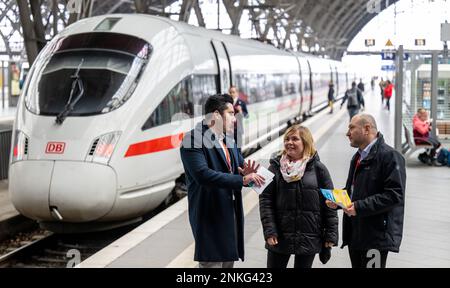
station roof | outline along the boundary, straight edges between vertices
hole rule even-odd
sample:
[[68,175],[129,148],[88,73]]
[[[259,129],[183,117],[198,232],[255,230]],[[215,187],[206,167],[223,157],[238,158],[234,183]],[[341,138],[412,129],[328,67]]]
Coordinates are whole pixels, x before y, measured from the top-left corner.
[[165,7],[169,6],[178,1],[176,0],[152,0],[154,1],[142,0],[133,1],[127,0],[104,0],[100,1],[95,1],[93,7],[92,16],[108,14],[115,13],[135,13],[137,9],[136,5],[140,3],[142,7],[145,7],[143,12],[148,13],[161,13]]
[[262,6],[270,7],[274,7],[272,17],[280,23],[278,27],[287,28],[285,32],[300,34],[298,38],[302,38],[313,44],[318,44],[326,49],[324,53],[335,59],[340,59],[354,38],[370,20],[377,16],[379,13],[398,1],[399,0],[331,0],[266,0]]
[[[337,60],[341,59],[354,37],[367,23],[390,5],[394,4],[399,0],[266,0],[221,0],[227,9],[221,13],[228,13],[231,19],[236,19],[235,15],[241,14],[244,9],[248,10],[250,19],[259,39],[266,40],[270,27],[274,33],[276,45],[281,48],[289,48],[287,44],[288,39],[291,47],[301,51],[306,46],[309,52],[325,55]],[[136,12],[169,16],[164,8],[176,2],[191,7],[200,0],[104,0],[88,0],[92,5],[88,14],[92,16],[116,13],[136,13]],[[18,9],[15,1],[5,0],[0,0],[0,4],[6,10],[0,14],[0,22],[5,21],[6,25],[12,27],[11,31],[5,35],[0,33],[6,46],[6,52],[11,55],[14,51],[14,43],[10,43],[10,38],[16,31],[21,34]],[[48,17],[52,11],[48,9],[43,15],[46,34],[52,26],[48,20],[54,18]],[[67,8],[58,15],[66,24]],[[297,35],[297,40],[295,44],[290,41],[290,35]],[[318,52],[310,47],[320,46]],[[22,47],[22,43],[17,43],[16,47]],[[238,10],[234,16],[232,10]],[[7,9],[14,12],[7,14]],[[24,49],[15,49],[20,52]]]
[[[399,0],[291,0],[269,0],[245,1],[223,0],[224,4],[237,6],[237,3],[253,13],[249,13],[252,22],[258,22],[264,18],[266,23],[271,23],[273,28],[279,30],[274,33],[279,34],[280,30],[284,30],[284,35],[297,34],[297,39],[304,39],[308,46],[318,45],[325,48],[325,54],[334,59],[340,59],[357,33],[372,19],[385,9]],[[126,13],[135,12],[134,1],[116,0],[108,0],[106,1],[98,1],[93,14],[97,15],[109,13]],[[162,11],[164,6],[168,6],[178,1],[172,0],[151,1],[153,12]]]

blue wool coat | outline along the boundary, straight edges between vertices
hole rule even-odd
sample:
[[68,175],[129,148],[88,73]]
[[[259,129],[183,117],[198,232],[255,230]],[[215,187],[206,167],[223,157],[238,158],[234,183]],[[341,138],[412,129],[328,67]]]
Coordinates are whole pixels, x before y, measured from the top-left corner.
[[241,190],[243,186],[243,177],[239,175],[238,168],[243,166],[244,160],[239,152],[233,139],[228,137],[224,138],[231,158],[233,172],[229,171],[223,150],[219,142],[208,126],[198,123],[195,129],[186,134],[180,149],[181,157],[185,172],[188,190],[189,219],[195,241],[195,251],[194,260],[205,262],[218,262],[235,261],[239,259],[244,260],[244,219]]

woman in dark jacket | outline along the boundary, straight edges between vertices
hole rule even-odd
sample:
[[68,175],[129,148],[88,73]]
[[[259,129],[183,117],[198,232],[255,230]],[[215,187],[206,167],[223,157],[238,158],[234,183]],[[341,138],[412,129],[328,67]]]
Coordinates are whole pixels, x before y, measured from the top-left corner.
[[275,174],[273,181],[269,184],[260,196],[260,213],[268,255],[267,264],[268,268],[285,268],[291,255],[295,255],[295,268],[311,268],[316,253],[338,245],[338,220],[336,211],[327,207],[323,196],[319,188],[333,189],[333,184],[327,168],[321,163],[314,146],[312,135],[307,128],[299,125],[294,125],[287,130],[284,136],[284,149],[281,154],[271,159],[269,170]]

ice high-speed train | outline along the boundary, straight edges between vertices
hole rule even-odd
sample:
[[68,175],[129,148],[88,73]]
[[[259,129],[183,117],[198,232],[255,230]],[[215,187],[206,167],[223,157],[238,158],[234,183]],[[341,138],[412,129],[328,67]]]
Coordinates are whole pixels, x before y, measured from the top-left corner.
[[[124,15],[119,14],[95,17],[80,21],[68,27],[47,44],[31,68],[18,105],[13,137],[9,185],[12,202],[19,212],[28,217],[39,221],[46,228],[62,231],[69,227],[89,230],[121,224],[134,220],[162,203],[172,191],[176,180],[183,172],[178,148],[183,135],[201,120],[201,106],[208,95],[227,91],[231,84],[236,85],[247,103],[250,116],[245,122],[247,144],[265,135],[268,129],[310,112],[327,101],[328,81],[333,80],[338,95],[343,93],[352,77],[341,63],[282,50],[254,40],[246,40],[163,18],[144,15]],[[278,115],[274,124],[272,115]]]

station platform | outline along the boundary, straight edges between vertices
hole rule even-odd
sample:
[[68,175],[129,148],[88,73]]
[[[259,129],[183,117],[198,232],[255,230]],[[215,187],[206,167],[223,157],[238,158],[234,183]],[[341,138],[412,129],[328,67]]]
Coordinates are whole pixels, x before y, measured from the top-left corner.
[[[435,167],[425,166],[416,159],[419,151],[407,159],[407,179],[403,241],[399,253],[389,253],[387,267],[450,267],[450,247],[447,242],[450,237],[450,194],[447,189],[450,185],[450,169],[446,167]],[[189,268],[197,267],[198,263],[193,261],[194,243],[188,217],[186,197],[78,265],[79,268],[109,267],[166,267]],[[346,134],[349,117],[346,108],[339,110],[340,103],[335,103],[335,114],[328,114],[328,108],[302,123],[311,129],[321,161],[327,166],[331,174],[335,187],[344,187],[351,158],[357,149],[350,147]],[[236,268],[266,268],[266,253],[261,223],[259,217],[258,196],[252,189],[244,188],[245,238],[246,261],[234,263]],[[366,111],[376,118],[379,130],[385,137],[387,143],[393,147],[394,123],[394,106],[390,112],[384,109],[377,91],[370,91],[365,95]],[[347,249],[340,249],[342,232],[342,211],[338,211],[339,219],[340,238],[338,247],[333,248],[331,260],[323,266],[317,256],[314,262],[313,268],[351,267]],[[270,154],[282,148],[281,137],[249,157],[268,167]],[[293,267],[293,256],[288,266]]]

